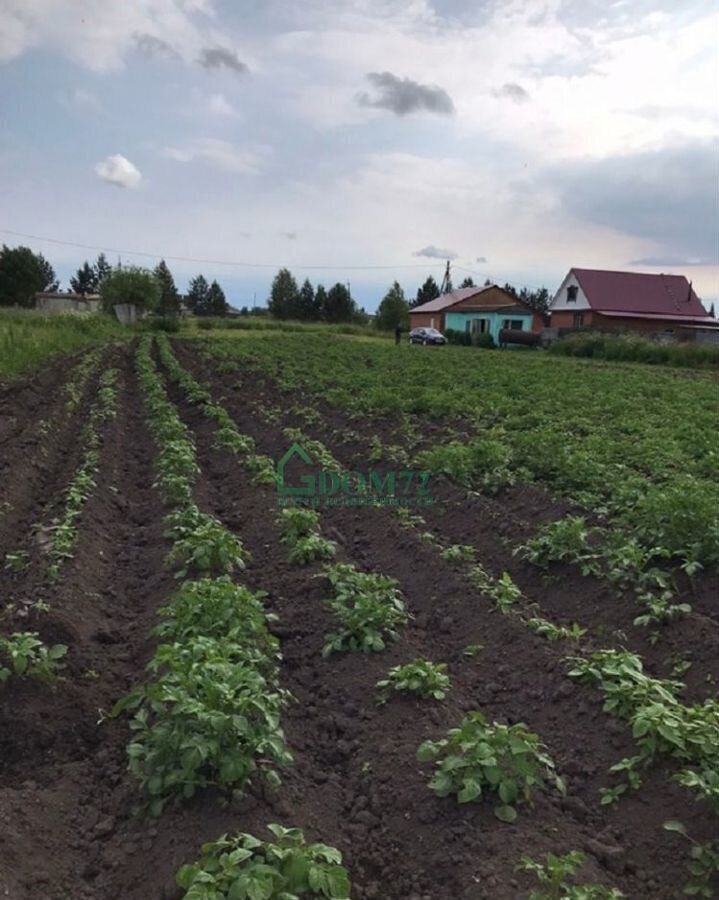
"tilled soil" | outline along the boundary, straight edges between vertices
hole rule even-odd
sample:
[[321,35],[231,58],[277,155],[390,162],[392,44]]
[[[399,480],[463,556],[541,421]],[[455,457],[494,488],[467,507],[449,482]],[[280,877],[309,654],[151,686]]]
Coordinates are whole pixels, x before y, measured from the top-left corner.
[[[82,514],[77,552],[53,585],[46,580],[42,547],[25,531],[32,521],[45,521],[77,462],[76,427],[54,436],[52,473],[35,485],[20,472],[34,501],[7,533],[0,517],[0,547],[28,546],[32,564],[25,574],[0,570],[1,596],[23,610],[36,597],[50,603],[50,610],[0,620],[1,630],[37,630],[45,640],[69,645],[65,676],[53,687],[11,680],[0,691],[0,895],[17,900],[171,900],[182,895],[173,885],[176,868],[195,857],[200,844],[230,830],[262,834],[270,821],[302,827],[309,838],[336,846],[343,852],[358,900],[506,900],[527,896],[529,881],[513,869],[521,856],[582,849],[589,855],[583,877],[621,888],[630,898],[679,898],[685,878],[685,845],[660,827],[666,818],[680,818],[698,840],[710,839],[715,828],[704,808],[670,780],[671,766],[648,770],[642,790],[609,809],[598,805],[598,788],[608,782],[607,768],[633,749],[626,727],[603,714],[599,694],[569,681],[558,650],[494,609],[436,550],[402,527],[391,509],[350,507],[323,510],[322,530],[339,543],[339,559],[398,578],[413,617],[399,642],[381,654],[321,657],[322,642],[334,621],[322,603],[327,587],[318,567],[291,567],[275,521],[278,511],[275,487],[256,486],[231,454],[213,448],[214,427],[172,387],[169,393],[194,433],[201,468],[196,500],[240,536],[253,557],[241,580],[267,594],[267,606],[278,614],[283,654],[281,677],[295,698],[283,721],[294,759],[276,796],[254,787],[243,799],[209,791],[151,821],[136,815],[137,791],[126,772],[127,722],[103,717],[115,700],[141,679],[151,651],[155,611],[170,595],[176,582],[162,563],[168,547],[162,533],[163,505],[152,486],[154,449],[146,429],[129,347],[113,351],[110,362],[121,370],[120,412],[107,427],[97,487]],[[497,821],[487,803],[465,806],[435,797],[426,786],[431,767],[415,762],[416,747],[426,738],[439,738],[472,708],[502,722],[524,721],[542,736],[569,786],[568,797],[539,792],[511,826]],[[471,543],[500,566],[509,552],[497,535],[503,521],[512,541],[540,515],[557,518],[563,507],[530,491],[517,490],[493,504],[493,526],[472,501],[445,485],[425,516],[448,541]],[[453,689],[441,705],[398,698],[378,707],[373,688],[389,667],[421,656],[448,663]],[[277,459],[287,448],[282,423],[267,424],[248,411],[247,397],[261,390],[248,373],[234,391],[228,377],[215,372],[211,381],[241,430],[255,437],[259,450]],[[360,451],[332,443],[335,422],[323,438],[338,457]],[[201,376],[206,366],[185,350],[181,358]],[[468,643],[482,643],[483,651],[470,659],[462,653]],[[86,417],[93,389],[89,385],[78,418]],[[23,384],[13,388],[12,403],[22,406]],[[588,613],[576,600],[566,619]],[[10,453],[2,482],[15,471]],[[690,633],[684,650],[699,652]],[[527,569],[527,592],[537,576]]]

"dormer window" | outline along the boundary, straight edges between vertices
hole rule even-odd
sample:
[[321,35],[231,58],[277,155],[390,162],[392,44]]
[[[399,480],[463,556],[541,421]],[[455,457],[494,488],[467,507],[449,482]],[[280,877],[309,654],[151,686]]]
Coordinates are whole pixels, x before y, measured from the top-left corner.
[[567,296],[566,298],[568,303],[577,301],[578,285],[571,285],[567,287]]

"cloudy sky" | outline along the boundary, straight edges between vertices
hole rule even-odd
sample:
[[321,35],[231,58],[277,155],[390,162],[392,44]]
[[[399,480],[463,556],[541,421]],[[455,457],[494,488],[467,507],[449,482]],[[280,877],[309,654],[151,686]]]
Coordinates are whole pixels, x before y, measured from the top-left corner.
[[274,270],[282,264],[317,282],[349,281],[358,300],[371,310],[394,277],[412,294],[430,271],[440,277],[445,258],[453,259],[455,283],[466,274],[554,289],[570,265],[686,273],[705,300],[719,297],[718,116],[718,19],[714,0],[309,0],[121,0],[0,0],[0,230],[0,242],[29,244],[47,255],[64,279],[91,251],[7,232],[123,251],[123,260],[150,265],[165,255],[181,286],[198,270],[221,281],[234,305],[265,300]]

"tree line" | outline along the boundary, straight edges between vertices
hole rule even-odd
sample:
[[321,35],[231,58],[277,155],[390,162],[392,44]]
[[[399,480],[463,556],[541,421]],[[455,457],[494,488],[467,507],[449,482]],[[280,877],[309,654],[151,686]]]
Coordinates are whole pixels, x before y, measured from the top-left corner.
[[[110,265],[104,253],[100,253],[94,263],[85,261],[70,279],[70,292],[86,295],[99,293],[104,308],[109,309],[120,303],[132,303],[141,309],[152,310],[163,316],[176,316],[183,305],[196,316],[224,316],[230,309],[223,290],[216,280],[209,281],[201,274],[191,279],[186,294],[182,298],[172,274],[164,259],[152,270],[136,266]],[[300,286],[288,268],[281,268],[273,279],[266,312],[278,319],[367,324],[371,318],[355,303],[348,285],[338,282],[327,289],[322,283],[314,287],[308,278]],[[37,292],[58,290],[59,283],[52,266],[42,255],[22,246],[13,248],[3,245],[0,251],[0,305],[32,307]],[[376,327],[383,330],[409,327],[409,310],[440,297],[440,287],[430,274],[409,301],[398,281],[394,281],[380,302],[375,318]],[[504,289],[539,312],[546,312],[550,298],[546,287],[533,291],[504,283]],[[467,276],[458,287],[475,287],[473,279]],[[246,306],[241,313],[250,314]],[[451,282],[446,286],[452,290]]]
[[[69,293],[100,296],[103,307],[109,309],[120,303],[131,303],[142,309],[151,310],[162,316],[174,316],[180,314],[183,298],[186,307],[197,316],[224,316],[228,310],[228,304],[223,290],[216,280],[210,282],[201,274],[190,280],[188,290],[184,298],[177,289],[174,278],[165,261],[161,260],[154,270],[136,266],[109,263],[104,253],[100,253],[93,264],[86,260],[69,280]],[[58,292],[59,283],[52,266],[42,255],[22,246],[13,248],[3,245],[0,251],[0,305],[26,307],[34,306],[36,292]]]

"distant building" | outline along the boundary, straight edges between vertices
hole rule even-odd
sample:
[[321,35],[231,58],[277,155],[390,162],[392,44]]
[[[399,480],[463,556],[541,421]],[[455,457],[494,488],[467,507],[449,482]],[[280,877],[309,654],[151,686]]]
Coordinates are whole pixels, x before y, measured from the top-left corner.
[[550,328],[560,330],[597,330],[611,332],[629,331],[685,339],[704,338],[710,339],[718,333],[719,322],[708,313],[686,278],[681,275],[653,274],[571,268],[549,306]]
[[500,330],[509,330],[539,333],[545,325],[542,316],[517,297],[496,285],[477,286],[453,290],[410,310],[410,328],[433,327],[443,332],[450,329],[469,333],[473,335],[490,334],[496,343],[500,342]]
[[35,309],[44,312],[61,312],[96,313],[100,311],[100,296],[96,294],[84,294],[53,292],[36,292],[35,297]]

